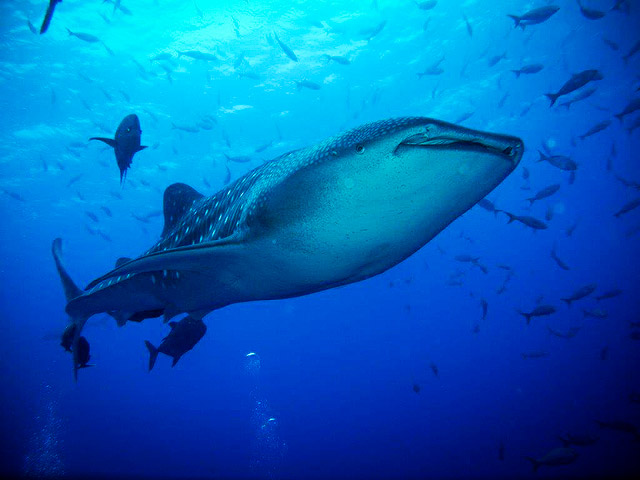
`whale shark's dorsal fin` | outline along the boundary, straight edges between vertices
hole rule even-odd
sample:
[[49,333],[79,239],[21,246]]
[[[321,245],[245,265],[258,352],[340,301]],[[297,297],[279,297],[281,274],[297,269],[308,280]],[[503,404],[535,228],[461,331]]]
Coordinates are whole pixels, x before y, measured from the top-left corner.
[[163,200],[164,222],[164,226],[161,237],[163,237],[176,226],[184,215],[193,205],[193,204],[204,196],[188,185],[181,183],[175,183],[166,188]]

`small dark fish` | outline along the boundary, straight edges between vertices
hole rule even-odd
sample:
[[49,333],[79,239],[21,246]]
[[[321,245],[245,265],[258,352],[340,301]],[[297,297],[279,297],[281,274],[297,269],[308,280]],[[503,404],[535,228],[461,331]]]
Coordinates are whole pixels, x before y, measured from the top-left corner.
[[527,180],[530,178],[530,174],[529,170],[525,167],[522,167],[522,176],[523,180]]
[[341,56],[335,56],[327,54],[323,56],[328,60],[326,61],[332,61],[339,64],[344,66],[352,64],[348,58]]
[[99,219],[93,212],[87,211],[84,213],[93,221],[97,223],[98,221],[99,223]]
[[547,225],[543,222],[533,217],[529,216],[519,216],[506,211],[501,211],[509,217],[508,223],[512,223],[513,221],[517,221],[533,229],[539,230],[542,229],[548,229]]
[[555,211],[553,205],[549,205],[545,213],[545,220],[548,222],[552,220],[554,216]]
[[530,205],[533,205],[535,201],[550,197],[557,192],[560,188],[560,184],[554,184],[544,188],[538,192],[532,197],[527,199],[530,203]]
[[93,137],[89,140],[99,140],[114,148],[115,155],[120,172],[120,180],[121,184],[126,176],[126,172],[131,165],[134,154],[142,150],[147,147],[140,144],[141,131],[138,117],[134,114],[130,114],[125,117],[117,128],[114,139],[99,137]]
[[571,327],[568,331],[564,332],[560,332],[559,330],[555,330],[548,325],[547,324],[547,329],[551,335],[553,335],[557,337],[563,338],[566,340],[568,340],[576,336],[580,330],[580,327]]
[[522,358],[525,359],[531,359],[544,358],[548,356],[548,352],[544,351],[532,351],[528,352],[525,352],[521,353]]
[[559,10],[558,6],[551,5],[534,9],[533,9],[520,16],[514,15],[508,15],[515,23],[514,27],[520,27],[524,30],[526,26],[538,24],[542,23],[547,20]]
[[571,237],[577,227],[577,223],[575,223],[573,224],[567,228],[565,232],[567,237]]
[[558,438],[563,444],[564,447],[570,447],[571,445],[580,446],[589,446],[595,444],[599,439],[599,437],[587,434],[575,434],[568,433],[564,437],[560,436]]
[[23,202],[27,202],[26,201],[22,196],[15,192],[10,191],[3,188],[0,188],[4,193],[15,200]]
[[617,51],[619,50],[619,45],[615,42],[605,37],[602,38],[602,39],[604,43],[612,49],[612,50]]
[[437,0],[426,0],[419,2],[417,1],[415,2],[417,7],[421,10],[426,11],[433,9],[437,4]]
[[482,320],[485,320],[488,312],[488,302],[483,298],[481,298],[480,302],[482,309]]
[[503,96],[499,101],[497,105],[498,105],[498,108],[503,108],[505,104],[507,99],[509,96],[509,92],[508,92],[503,95]]
[[613,159],[617,157],[617,153],[615,143],[612,143],[612,146],[611,151],[608,157],[607,156],[606,166],[606,170],[609,172],[613,171]]
[[557,93],[551,93],[545,94],[550,100],[550,106],[553,106],[559,97],[570,93],[577,90],[592,81],[602,80],[604,77],[598,70],[592,69],[590,70],[586,70],[573,75],[561,88]]
[[518,311],[519,314],[525,317],[527,325],[529,324],[532,317],[548,316],[556,312],[555,306],[550,305],[542,305],[537,307],[529,313]]
[[102,41],[97,37],[93,35],[85,33],[79,32],[74,32],[67,28],[68,34],[88,43],[97,43]]
[[604,130],[610,126],[611,122],[610,120],[605,120],[603,121],[598,123],[592,127],[586,132],[584,134],[580,135],[580,139],[583,140],[588,137],[600,132]]
[[435,363],[431,362],[430,365],[430,367],[435,376],[438,377],[439,375],[439,371],[438,367]]
[[250,71],[239,71],[237,73],[240,78],[246,78],[255,80],[259,80],[261,78],[260,75],[254,72]]
[[600,357],[601,361],[605,361],[608,357],[609,348],[608,346],[604,346],[601,350],[600,353]]
[[634,199],[622,206],[620,210],[613,215],[618,218],[623,215],[632,211],[638,207],[640,206],[640,197],[635,199]]
[[440,69],[440,64],[444,61],[445,57],[442,57],[426,68],[423,72],[417,73],[419,79],[425,76],[439,75],[445,72],[441,67]]
[[604,319],[608,317],[608,313],[605,311],[601,309],[583,309],[583,315],[585,318],[588,317],[596,318],[600,319]]
[[597,301],[599,301],[616,297],[623,293],[623,291],[619,289],[614,289],[612,290],[606,291],[606,292],[600,295],[595,297]]
[[113,216],[111,211],[108,207],[104,206],[99,207],[103,210],[108,217],[112,217]]
[[321,85],[317,84],[317,83],[306,80],[302,80],[304,81],[297,81],[295,82],[297,86],[298,90],[304,88],[312,90],[319,90],[321,89]]
[[200,131],[199,127],[187,125],[176,125],[176,124],[172,122],[172,129],[175,130],[179,130],[191,133],[196,133]]
[[640,109],[640,97],[635,97],[637,98],[632,99],[623,110],[623,111],[618,114],[614,115],[621,123],[624,117],[624,116],[628,115]]
[[276,41],[282,50],[288,58],[295,62],[298,62],[298,59],[293,50],[281,41],[275,32],[273,32],[273,35]]
[[463,19],[465,23],[466,29],[469,36],[470,37],[474,36],[473,35],[473,31],[472,26],[469,20],[466,15],[463,14]]
[[201,319],[196,319],[190,316],[188,316],[178,322],[168,322],[171,328],[171,332],[162,341],[158,348],[154,347],[148,340],[144,342],[150,354],[149,365],[149,371],[151,371],[156,361],[158,353],[163,353],[173,358],[172,367],[176,365],[180,358],[197,344],[206,332],[207,328]]
[[67,185],[67,189],[69,187],[78,181],[83,175],[84,174],[78,174],[70,179]]
[[486,211],[494,213],[496,216],[498,212],[500,212],[491,201],[486,198],[482,198],[477,204],[478,206],[486,210]]
[[87,364],[90,358],[90,347],[89,343],[84,336],[80,336],[78,340],[76,356],[75,356],[77,363],[76,368],[85,368],[95,366],[91,364]]
[[231,156],[225,153],[222,154],[228,159],[226,160],[237,163],[247,163],[251,161],[252,159],[251,157],[247,155]]
[[533,471],[536,472],[540,466],[544,465],[547,466],[557,466],[570,464],[577,460],[579,455],[578,452],[571,448],[566,448],[557,448],[549,452],[542,457],[538,459],[526,456],[525,458],[532,463]]
[[568,171],[577,170],[577,164],[572,160],[568,157],[564,156],[554,155],[553,156],[547,155],[539,150],[539,157],[538,162],[546,161],[555,167],[561,170]]
[[502,60],[507,58],[506,56],[506,52],[502,53],[504,54],[494,56],[489,59],[488,62],[487,61],[489,67],[493,67],[494,66]]
[[44,17],[40,30],[40,34],[44,34],[47,30],[49,26],[55,10],[57,4],[63,0],[49,0],[49,4]]
[[570,270],[570,267],[563,261],[559,258],[556,252],[556,246],[554,245],[551,251],[550,255],[551,257],[561,269],[566,270]]
[[603,18],[605,16],[606,12],[588,8],[583,6],[581,1],[577,0],[577,3],[580,9],[582,15],[586,18],[591,20],[595,20]]
[[366,37],[367,41],[372,39],[376,36],[385,28],[386,24],[386,20],[382,20],[381,22],[376,25],[376,26],[364,29],[359,32],[361,36],[362,36]]
[[558,105],[565,108],[570,109],[572,104],[590,97],[596,92],[597,88],[593,87],[589,87],[591,88],[586,88],[580,91],[570,99]]
[[629,61],[628,60],[640,51],[640,40],[633,45],[627,54],[622,57],[625,64]]
[[219,61],[218,57],[214,54],[206,52],[195,50],[191,50],[187,51],[178,51],[178,56],[186,56],[193,59],[197,60],[210,61]]
[[516,78],[523,74],[534,74],[540,72],[544,67],[543,65],[539,64],[532,64],[530,65],[526,65],[517,70],[512,70],[512,71],[516,76]]
[[596,284],[588,284],[578,289],[567,298],[560,299],[568,304],[566,305],[570,307],[572,302],[583,298],[588,296],[595,291],[597,287]]
[[420,392],[421,388],[418,384],[413,384],[413,386],[412,388],[414,392],[418,394]]
[[473,111],[469,111],[462,114],[454,121],[455,124],[459,124],[467,120],[472,117],[474,113]]
[[595,420],[595,422],[599,425],[601,429],[607,429],[614,430],[626,433],[637,434],[638,430],[636,426],[628,422],[624,421],[616,421],[606,422]]
[[29,29],[33,34],[37,34],[38,32],[37,28],[27,19],[27,24]]

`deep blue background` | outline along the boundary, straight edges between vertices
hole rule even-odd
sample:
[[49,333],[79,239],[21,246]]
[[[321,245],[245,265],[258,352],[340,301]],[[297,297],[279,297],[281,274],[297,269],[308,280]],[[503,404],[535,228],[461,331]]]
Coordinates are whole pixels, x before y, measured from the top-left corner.
[[[49,32],[41,36],[30,33],[26,19],[39,27],[46,1],[0,3],[0,184],[0,313],[3,327],[0,361],[0,473],[173,477],[508,477],[533,475],[524,455],[538,457],[560,445],[556,435],[591,432],[602,435],[596,446],[579,448],[579,460],[567,467],[542,467],[537,475],[621,474],[640,471],[639,444],[623,432],[599,431],[594,420],[623,420],[640,425],[640,405],[629,402],[629,394],[640,391],[638,340],[630,339],[631,322],[639,322],[639,209],[617,219],[612,214],[640,193],[615,178],[640,180],[638,129],[630,134],[625,130],[638,122],[637,112],[622,123],[613,117],[637,94],[640,52],[626,64],[621,59],[639,39],[640,6],[632,5],[630,14],[609,10],[614,0],[589,0],[588,6],[608,12],[602,20],[586,20],[573,1],[558,1],[561,10],[545,23],[517,30],[508,16],[546,3],[518,1],[455,2],[442,0],[426,13],[410,1],[197,1],[122,1],[133,15],[114,12],[112,4],[66,0],[57,7]],[[473,112],[463,125],[520,136],[528,147],[521,166],[488,197],[501,208],[543,219],[549,206],[556,212],[547,230],[537,232],[475,207],[413,257],[382,275],[361,283],[298,299],[231,306],[207,316],[208,335],[172,369],[165,355],[149,375],[144,339],[157,345],[169,328],[153,319],[119,328],[106,314],[93,317],[86,329],[96,367],[82,372],[78,383],[73,382],[70,357],[56,339],[66,323],[63,295],[49,251],[52,238],[63,236],[66,265],[82,286],[110,269],[118,256],[137,256],[154,242],[162,227],[158,215],[145,224],[133,218],[160,210],[163,188],[176,181],[186,182],[208,195],[222,186],[227,155],[254,155],[251,164],[228,163],[233,178],[283,152],[311,144],[362,122],[403,115],[423,115],[451,121]],[[137,155],[123,189],[111,151],[87,138],[112,134],[121,118],[132,111],[140,115],[146,150]],[[558,90],[571,74],[591,67],[604,73],[594,96],[567,109],[550,107],[544,93]],[[564,173],[536,160],[543,144],[579,163],[575,184]],[[624,294],[612,300],[584,299],[569,308],[559,300],[586,283],[597,283],[597,294],[619,287]],[[531,310],[539,303],[555,305],[558,313],[526,323],[516,310]],[[218,125],[194,134],[171,129],[172,123],[195,126],[206,115],[214,115]],[[563,185],[557,195],[528,207],[525,199],[552,182]],[[274,30],[301,60],[294,64],[264,37]],[[185,49],[216,53],[220,62],[204,62],[176,55]],[[67,35],[65,28],[98,36],[113,52]],[[545,64],[541,73],[517,78],[510,71],[530,62]],[[443,56],[443,74],[418,80],[416,74]],[[547,334],[547,325],[560,330],[581,326],[577,337],[567,341]],[[489,273],[454,260],[459,253],[479,256]],[[608,129],[582,141],[577,137],[605,118],[613,121]],[[561,271],[548,254],[554,244],[571,271]],[[514,273],[505,293],[496,293],[507,273],[497,265],[509,265]],[[369,41],[359,32],[387,20],[383,30]],[[606,309],[607,319],[584,318],[582,308]],[[239,70],[259,74],[259,79],[239,78],[233,63],[244,54]],[[324,54],[347,56],[350,66],[327,62]],[[318,82],[320,90],[296,89],[295,80]],[[547,358],[524,360],[522,352],[547,351]],[[151,63],[151,56],[171,51],[172,60]],[[489,303],[487,319],[481,320],[481,297]],[[487,59],[505,53],[507,57],[490,68]],[[447,285],[459,269],[462,286]],[[468,16],[474,35],[469,37],[462,15]],[[618,52],[605,45],[603,37],[619,44]],[[613,172],[605,168],[613,144]],[[501,441],[506,449],[504,462],[497,458]],[[272,146],[257,155],[254,150],[272,140]],[[610,355],[602,362],[599,351],[607,345]],[[564,231],[577,223],[571,238]]]

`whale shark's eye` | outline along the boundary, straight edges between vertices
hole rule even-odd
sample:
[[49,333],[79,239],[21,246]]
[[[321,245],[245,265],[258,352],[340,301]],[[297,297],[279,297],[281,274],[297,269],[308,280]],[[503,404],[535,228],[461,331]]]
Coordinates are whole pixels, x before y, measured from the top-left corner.
[[361,144],[357,144],[355,148],[356,149],[356,153],[361,154],[363,154],[365,150],[365,147]]

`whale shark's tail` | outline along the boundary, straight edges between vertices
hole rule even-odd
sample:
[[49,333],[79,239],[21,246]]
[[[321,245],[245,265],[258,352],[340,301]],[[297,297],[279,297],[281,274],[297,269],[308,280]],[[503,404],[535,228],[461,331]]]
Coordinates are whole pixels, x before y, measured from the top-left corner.
[[[71,352],[73,356],[74,374],[74,378],[77,382],[77,375],[78,369],[88,365],[79,358],[79,344],[82,329],[88,317],[83,316],[77,317],[70,317],[70,321],[63,333],[61,344],[66,350]],[[82,295],[82,290],[80,290],[71,278],[62,263],[62,256],[61,252],[62,246],[62,239],[56,238],[52,244],[52,252],[55,264],[59,274],[67,302]]]

